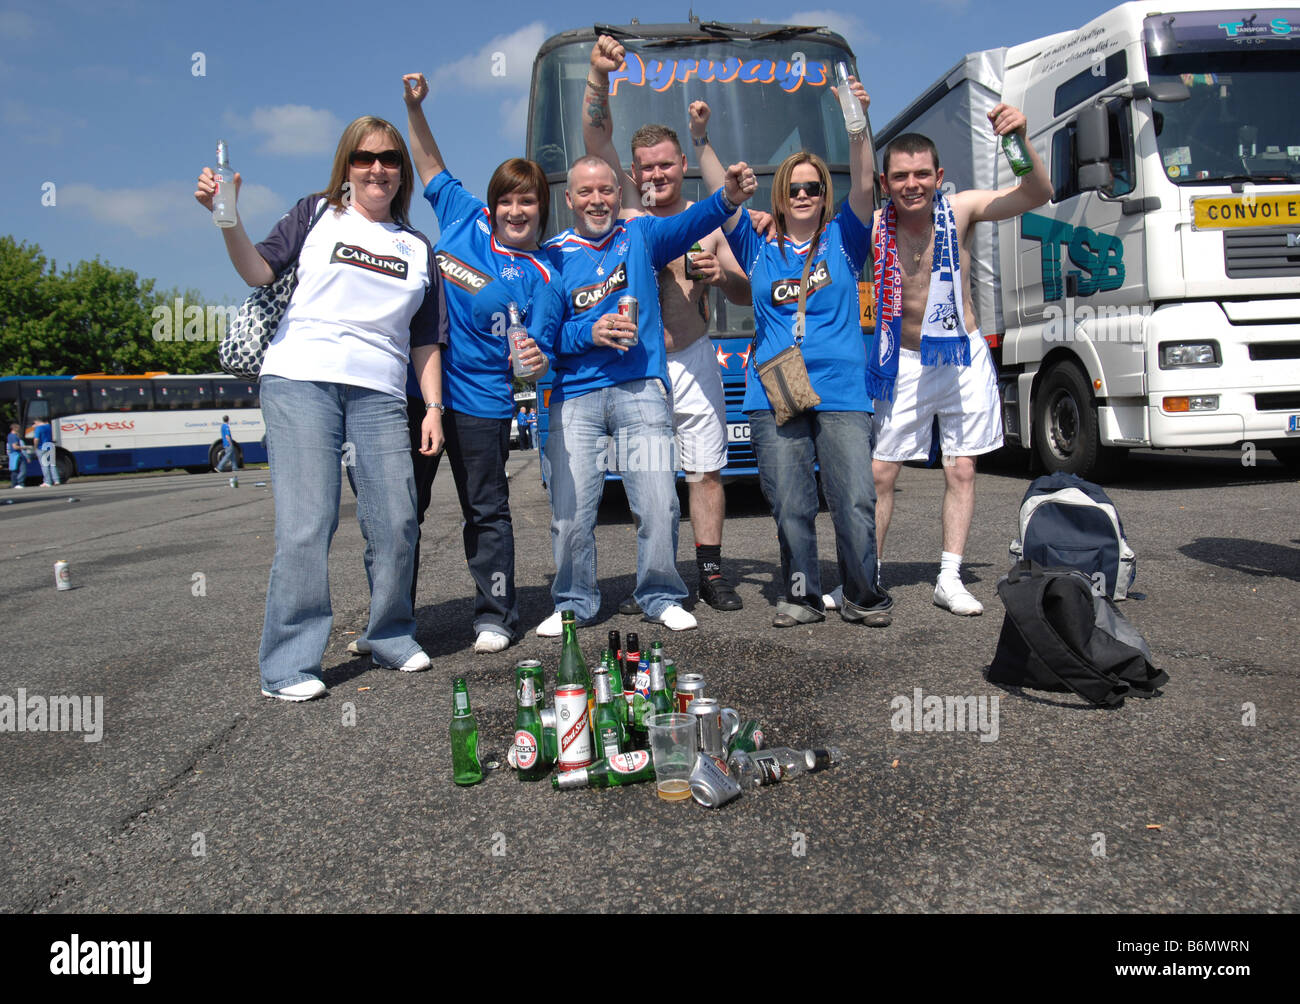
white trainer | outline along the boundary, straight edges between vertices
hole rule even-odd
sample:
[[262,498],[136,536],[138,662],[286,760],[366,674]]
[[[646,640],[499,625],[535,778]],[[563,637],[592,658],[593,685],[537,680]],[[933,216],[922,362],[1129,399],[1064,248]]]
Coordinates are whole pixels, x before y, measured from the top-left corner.
[[829,611],[838,610],[842,606],[843,600],[843,585],[835,587],[829,594],[823,594],[823,603],[825,610]]
[[936,605],[960,616],[976,616],[983,613],[983,605],[959,582],[945,586],[945,582],[941,581],[936,584],[933,600]]
[[555,610],[552,614],[545,619],[535,630],[535,634],[540,637],[559,637],[562,633],[562,614],[560,610]]
[[472,650],[477,654],[488,654],[502,651],[510,645],[510,640],[506,635],[490,630],[482,630],[478,634]]
[[371,650],[370,643],[363,638],[359,638],[347,644],[347,651],[351,654],[360,656],[370,654]]
[[681,606],[673,604],[668,606],[656,617],[646,617],[645,620],[662,624],[673,631],[682,631],[694,629],[698,626],[696,618],[690,613],[684,610]]
[[399,667],[384,667],[387,668],[396,669],[402,672],[417,672],[429,669],[431,665],[430,657],[422,650],[418,650],[415,654],[410,657],[406,662]]
[[311,679],[273,691],[262,688],[261,692],[264,697],[273,698],[293,702],[303,702],[324,695],[328,690],[320,679]]

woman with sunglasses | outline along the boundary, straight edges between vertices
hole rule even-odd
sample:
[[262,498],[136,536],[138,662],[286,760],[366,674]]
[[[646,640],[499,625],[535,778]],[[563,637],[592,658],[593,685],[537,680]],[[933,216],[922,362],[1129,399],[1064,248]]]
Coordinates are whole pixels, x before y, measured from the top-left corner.
[[[881,628],[890,624],[892,601],[879,585],[876,559],[875,494],[870,462],[873,405],[866,386],[867,355],[859,319],[857,276],[868,257],[873,205],[872,159],[869,135],[849,136],[851,188],[847,200],[835,214],[830,174],[822,158],[806,151],[789,156],[776,170],[773,187],[774,240],[756,234],[743,208],[722,227],[736,258],[748,274],[753,289],[756,332],[743,407],[749,415],[761,486],[777,524],[784,594],[772,624],[785,627],[825,620],[815,526],[818,504],[816,465],[820,466],[821,482],[835,530],[840,579],[844,586],[843,619]],[[817,402],[779,425],[758,368],[796,345]],[[850,77],[850,87],[866,109],[868,98],[860,83]]]
[[[298,283],[265,356],[260,382],[275,505],[275,549],[259,656],[263,696],[301,702],[324,694],[320,666],[332,624],[327,553],[338,521],[342,463],[351,467],[371,589],[368,642],[377,664],[410,672],[429,668],[430,659],[417,642],[410,591],[416,535],[415,492],[406,417],[406,380],[409,357],[429,408],[422,429],[421,452],[433,455],[442,449],[440,345],[446,338],[440,280],[429,241],[407,222],[414,174],[401,134],[382,118],[362,117],[349,124],[339,141],[326,190],[302,199],[257,246],[251,243],[241,223],[221,230],[232,264],[249,285],[267,285],[286,269],[297,267]],[[211,168],[203,168],[194,197],[211,212],[216,185]]]
[[512,303],[530,335],[523,341],[521,357],[532,382],[544,375],[549,363],[535,340],[563,319],[563,302],[545,260],[537,254],[538,238],[548,216],[549,190],[543,170],[532,161],[516,158],[501,163],[488,182],[486,203],[468,193],[447,170],[421,106],[430,89],[422,73],[403,77],[412,153],[416,170],[441,228],[437,251],[446,282],[450,336],[443,360],[447,451],[464,519],[463,537],[466,558],[476,589],[473,629],[475,653],[500,652],[519,636],[520,620],[515,585],[514,540],[505,467],[515,406],[513,374],[506,331]]

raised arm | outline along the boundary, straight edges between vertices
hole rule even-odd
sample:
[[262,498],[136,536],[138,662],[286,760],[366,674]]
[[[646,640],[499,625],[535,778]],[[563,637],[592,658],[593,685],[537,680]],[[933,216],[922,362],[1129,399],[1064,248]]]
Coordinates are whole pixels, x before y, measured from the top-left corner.
[[[689,126],[692,143],[698,157],[702,176],[706,188],[713,192],[723,188],[727,180],[727,172],[710,143],[707,134],[707,124],[712,113],[706,102],[698,100],[689,105],[688,112],[690,122]],[[723,233],[730,233],[740,218],[739,207],[722,225]],[[732,301],[739,303],[746,303],[750,301],[746,299]],[[748,297],[747,289],[744,296]],[[728,298],[733,299],[729,292]]]
[[996,191],[970,190],[958,193],[954,198],[954,209],[966,213],[970,222],[1004,220],[1020,215],[1046,203],[1052,197],[1053,189],[1048,171],[1027,137],[1027,119],[1020,110],[1001,102],[987,114],[998,138],[1013,132],[1019,133],[1033,164],[1033,170],[1022,177],[1016,186]]
[[[848,199],[851,209],[864,225],[870,227],[875,206],[874,193],[874,152],[869,130],[865,130],[858,136],[849,136],[850,160],[850,189]],[[857,77],[849,76],[850,89],[860,103],[865,114],[871,100]],[[831,90],[838,101],[838,89],[832,85]]]
[[429,86],[424,75],[420,73],[403,75],[403,95],[408,114],[408,136],[413,163],[422,185],[426,186],[432,178],[446,169],[443,159],[422,109],[422,103],[429,92]]
[[[238,274],[251,286],[263,286],[273,282],[276,276],[270,266],[254,246],[243,227],[242,220],[237,218],[236,226],[220,229],[228,255]],[[196,201],[210,212],[213,212],[213,199],[217,187],[215,173],[208,167],[204,167],[198,179],[195,194]],[[236,187],[236,203],[242,180],[241,174],[236,173],[234,178]]]
[[609,74],[624,66],[625,48],[611,36],[601,35],[593,46],[583,99],[582,125],[585,154],[602,157],[622,184],[622,204],[624,209],[640,209],[640,194],[634,184],[630,184],[619,162],[617,151],[613,143],[613,131],[609,90]]

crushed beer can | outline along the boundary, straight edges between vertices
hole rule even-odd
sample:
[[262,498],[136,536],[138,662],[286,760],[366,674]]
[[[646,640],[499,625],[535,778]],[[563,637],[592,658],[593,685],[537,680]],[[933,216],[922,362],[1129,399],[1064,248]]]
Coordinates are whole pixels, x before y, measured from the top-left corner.
[[726,763],[720,758],[702,752],[698,756],[689,781],[691,792],[696,801],[707,808],[716,808],[738,797],[742,792],[742,785],[731,774]]

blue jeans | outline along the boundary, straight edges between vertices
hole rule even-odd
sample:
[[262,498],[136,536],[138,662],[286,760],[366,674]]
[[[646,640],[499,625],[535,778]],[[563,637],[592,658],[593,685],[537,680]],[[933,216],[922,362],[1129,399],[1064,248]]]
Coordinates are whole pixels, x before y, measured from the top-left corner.
[[276,551],[268,587],[265,620],[259,656],[263,688],[272,691],[318,677],[332,622],[328,577],[328,551],[338,520],[343,461],[350,461],[357,494],[357,516],[366,542],[365,557],[371,589],[370,621],[365,634],[377,663],[400,667],[418,651],[410,592],[416,534],[415,495],[404,400],[380,392],[350,385],[293,380],[268,375],[261,380],[261,405],[266,427],[276,515]]
[[824,612],[815,526],[818,500],[814,461],[820,466],[822,486],[835,529],[838,569],[846,603],[840,614],[847,620],[857,620],[865,610],[888,609],[893,601],[879,587],[876,562],[875,491],[871,462],[874,434],[872,415],[867,412],[805,412],[778,427],[770,410],[750,413],[751,438],[756,454],[762,491],[772,509],[777,526],[785,597],[777,609],[798,617],[806,611]]
[[60,482],[57,470],[56,451],[52,442],[38,450],[43,477],[43,483],[47,485],[58,485]]
[[224,447],[224,451],[217,465],[217,471],[221,472],[228,469],[229,471],[233,472],[239,469],[236,454],[236,449],[233,440],[230,446]]
[[673,424],[670,403],[664,385],[657,379],[631,381],[551,404],[550,430],[545,447],[547,481],[553,513],[551,535],[557,572],[551,589],[556,609],[572,609],[580,622],[594,620],[601,606],[596,571],[595,525],[607,470],[620,471],[637,527],[637,580],[634,597],[647,616],[656,617],[669,605],[681,605],[688,593],[676,567],[679,509],[675,485]]

